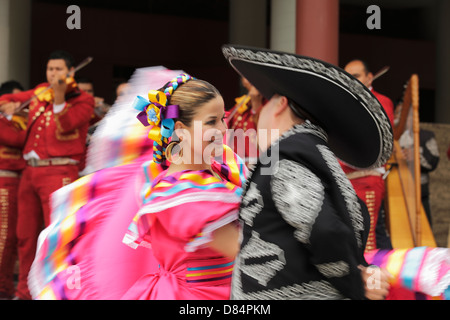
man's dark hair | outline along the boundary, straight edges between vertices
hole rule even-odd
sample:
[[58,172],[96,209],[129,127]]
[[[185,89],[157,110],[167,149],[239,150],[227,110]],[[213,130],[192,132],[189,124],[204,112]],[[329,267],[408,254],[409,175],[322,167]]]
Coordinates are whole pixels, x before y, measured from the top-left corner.
[[3,82],[0,87],[0,95],[6,94],[8,93],[12,93],[14,89],[18,89],[22,91],[24,91],[24,88],[18,81],[12,80],[9,81]]
[[67,52],[62,50],[55,50],[57,51],[53,51],[49,56],[48,61],[50,60],[59,59],[63,59],[65,62],[68,69],[69,69],[74,66],[75,62],[73,56]]
[[367,62],[363,60],[360,60],[364,67],[364,69],[367,75],[369,72],[371,72],[371,71]]

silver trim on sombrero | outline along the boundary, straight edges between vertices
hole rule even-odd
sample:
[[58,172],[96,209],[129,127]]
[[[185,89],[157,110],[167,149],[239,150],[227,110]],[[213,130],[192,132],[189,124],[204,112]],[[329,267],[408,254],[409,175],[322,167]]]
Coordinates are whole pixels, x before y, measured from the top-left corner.
[[[248,49],[230,47],[225,45],[222,49],[225,58],[229,60],[231,66],[240,74],[240,73],[230,61],[234,59],[246,61],[251,63],[269,66],[277,65],[281,68],[295,71],[311,73],[334,83],[354,96],[371,115],[379,129],[380,137],[380,152],[375,162],[368,168],[379,167],[385,164],[390,158],[393,148],[393,136],[388,118],[382,110],[382,107],[378,100],[371,95],[367,88],[357,80],[340,71],[332,66],[327,66],[319,61],[310,59],[306,59],[288,54],[281,54],[272,52],[256,51]],[[355,168],[355,165],[348,164]]]

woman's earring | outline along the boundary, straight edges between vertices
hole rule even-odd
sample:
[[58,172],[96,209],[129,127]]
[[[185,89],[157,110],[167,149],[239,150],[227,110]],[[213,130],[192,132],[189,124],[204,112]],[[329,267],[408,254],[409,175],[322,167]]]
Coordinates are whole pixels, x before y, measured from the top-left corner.
[[183,155],[183,151],[181,146],[182,138],[179,138],[179,140],[171,141],[166,148],[166,158],[169,162],[173,163],[178,164],[180,163]]

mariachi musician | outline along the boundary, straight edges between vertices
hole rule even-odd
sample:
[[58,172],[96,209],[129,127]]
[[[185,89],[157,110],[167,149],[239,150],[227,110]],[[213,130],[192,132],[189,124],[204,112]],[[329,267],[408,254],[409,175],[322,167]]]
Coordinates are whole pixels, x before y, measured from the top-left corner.
[[[379,212],[382,205],[385,194],[385,185],[383,177],[386,168],[382,167],[371,170],[357,170],[341,163],[343,169],[354,188],[358,196],[364,201],[368,208],[370,216],[370,228],[366,246],[366,252],[378,248],[376,240],[376,234],[375,230],[377,225]],[[367,63],[361,60],[353,60],[345,65],[345,71],[349,73],[356,78],[370,90],[380,103],[389,119],[392,127],[394,127],[394,107],[392,102],[388,97],[381,94],[373,89],[372,84],[375,77],[369,69]]]
[[46,72],[47,82],[39,85],[34,89],[15,94],[7,94],[0,97],[0,111],[7,114],[13,112],[23,104],[31,100],[29,107],[28,123],[23,151],[23,157],[26,161],[19,187],[19,195],[17,230],[19,265],[19,280],[16,292],[16,297],[22,299],[31,299],[27,284],[28,273],[35,255],[36,245],[38,236],[44,225],[48,226],[50,222],[50,209],[49,202],[51,193],[78,178],[79,164],[85,152],[87,132],[94,108],[94,100],[92,96],[78,89],[73,77],[67,77],[74,69],[74,61],[71,55],[64,51],[53,51],[48,58]]
[[[20,175],[25,166],[25,161],[22,157],[22,150],[24,142],[27,117],[26,113],[22,112],[21,114],[17,114],[7,117],[0,113],[0,299],[9,299],[13,297],[14,293],[14,268],[17,256],[16,248],[17,244],[16,232],[17,212],[17,198]],[[2,84],[0,91],[0,96],[6,93],[19,92],[23,91],[23,87],[17,81],[9,81]]]

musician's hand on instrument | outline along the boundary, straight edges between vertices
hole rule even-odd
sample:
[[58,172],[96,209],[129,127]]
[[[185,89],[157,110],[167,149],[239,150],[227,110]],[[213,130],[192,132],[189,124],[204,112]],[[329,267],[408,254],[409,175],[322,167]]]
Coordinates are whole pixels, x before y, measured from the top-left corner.
[[95,104],[95,108],[94,111],[97,116],[101,118],[103,118],[109,110],[111,106],[107,104],[104,102],[104,98],[98,97],[94,97]]
[[61,76],[59,77],[54,77],[51,81],[50,85],[51,83],[52,88],[54,91],[54,104],[61,104],[65,102],[65,94],[67,89],[67,85],[65,80],[66,78],[65,76]]
[[402,148],[402,152],[404,157],[406,161],[411,162],[413,160],[414,156],[413,148],[411,147],[407,148]]
[[386,269],[381,268],[374,266],[367,267],[359,266],[361,273],[365,289],[365,295],[367,299],[372,300],[384,300],[389,292],[390,285],[389,283],[392,276]]
[[249,90],[248,94],[250,97],[251,101],[252,109],[256,111],[257,110],[262,106],[263,97],[259,91],[253,86],[251,86]]
[[95,96],[94,99],[95,103],[95,107],[101,107],[104,103],[104,98],[98,97]]
[[20,106],[20,102],[8,102],[1,105],[0,106],[0,112],[1,112],[5,115],[13,115],[18,107]]

